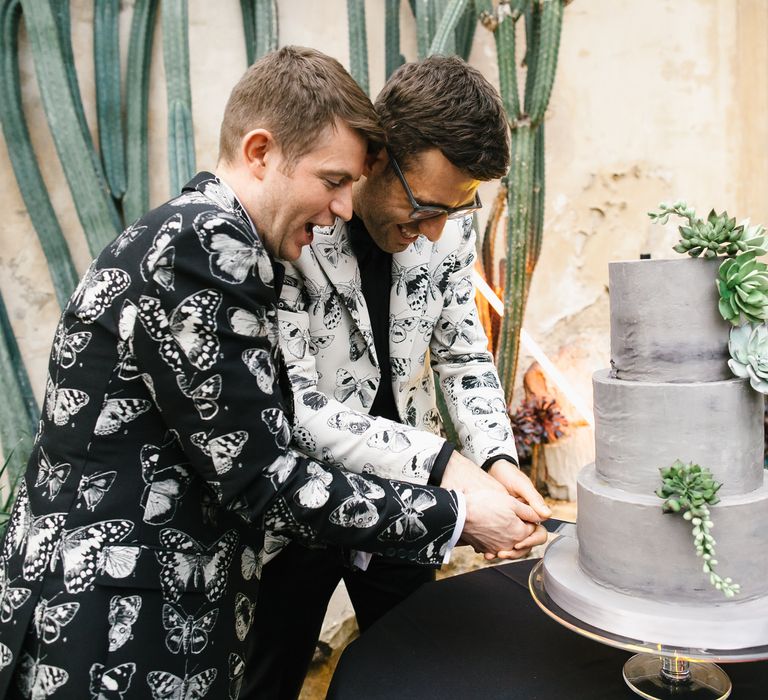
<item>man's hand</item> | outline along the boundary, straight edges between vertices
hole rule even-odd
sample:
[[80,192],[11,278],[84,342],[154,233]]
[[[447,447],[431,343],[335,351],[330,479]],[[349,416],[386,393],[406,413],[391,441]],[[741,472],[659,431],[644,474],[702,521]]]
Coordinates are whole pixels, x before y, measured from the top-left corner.
[[461,543],[471,545],[478,553],[488,553],[506,558],[519,558],[525,556],[532,546],[546,540],[546,532],[541,526],[522,520],[521,514],[529,515],[530,507],[521,503],[513,497],[498,489],[480,491],[472,490],[465,493],[466,507],[466,516],[464,528],[461,537]]
[[535,511],[537,517],[533,519],[526,519],[533,523],[549,518],[552,512],[534,486],[527,475],[509,461],[501,459],[494,462],[488,472],[509,494],[526,503]]
[[[494,491],[500,494],[506,494],[507,490],[502,483],[489,475],[473,462],[454,450],[447,464],[440,486],[444,488],[461,491],[465,496],[472,492],[487,491]],[[520,500],[515,499],[514,512],[520,519],[537,525],[542,519],[534,509]]]

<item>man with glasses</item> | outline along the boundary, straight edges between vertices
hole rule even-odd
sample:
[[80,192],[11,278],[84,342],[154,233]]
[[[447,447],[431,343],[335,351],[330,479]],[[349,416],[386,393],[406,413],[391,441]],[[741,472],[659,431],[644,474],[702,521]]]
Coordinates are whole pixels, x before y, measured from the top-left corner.
[[[315,229],[313,242],[295,263],[287,265],[280,307],[280,341],[294,392],[294,443],[299,450],[357,473],[370,473],[411,482],[415,486],[401,495],[409,514],[391,524],[407,540],[424,530],[421,518],[431,499],[422,485],[442,485],[468,493],[499,488],[516,497],[513,507],[529,532],[509,551],[488,554],[518,559],[546,537],[538,524],[550,511],[517,465],[514,441],[498,376],[477,316],[471,275],[476,250],[471,214],[481,207],[478,184],[505,175],[510,161],[507,122],[498,94],[481,74],[456,57],[433,57],[403,66],[393,74],[374,103],[389,145],[369,158],[362,179],[353,186],[353,220]],[[434,571],[396,560],[396,549],[374,556],[334,548],[312,549],[274,536],[265,543],[259,607],[254,628],[274,629],[281,620],[283,638],[256,636],[249,698],[296,698],[314,649],[328,601],[339,580],[344,578],[362,631],[423,583],[434,579]],[[440,436],[441,421],[436,404],[436,378],[461,444],[456,446]],[[351,522],[365,523],[372,495],[361,492],[343,515]]]

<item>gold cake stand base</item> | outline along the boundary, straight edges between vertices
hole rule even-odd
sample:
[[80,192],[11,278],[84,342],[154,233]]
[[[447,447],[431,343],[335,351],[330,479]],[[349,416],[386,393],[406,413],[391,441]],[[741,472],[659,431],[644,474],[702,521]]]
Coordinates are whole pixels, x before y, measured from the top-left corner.
[[542,560],[532,569],[529,580],[529,588],[535,602],[552,619],[569,629],[594,641],[635,653],[626,663],[623,670],[624,680],[634,693],[650,700],[723,700],[731,695],[732,685],[728,675],[713,662],[734,662],[755,661],[768,658],[768,646],[752,647],[748,649],[714,650],[674,647],[628,638],[594,626],[572,615],[558,606],[546,591]]

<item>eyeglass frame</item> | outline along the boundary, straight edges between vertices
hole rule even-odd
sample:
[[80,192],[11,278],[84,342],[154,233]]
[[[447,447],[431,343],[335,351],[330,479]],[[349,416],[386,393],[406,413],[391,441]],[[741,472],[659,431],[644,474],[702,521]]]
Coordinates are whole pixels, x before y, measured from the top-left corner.
[[[386,149],[391,164],[396,174],[402,185],[412,207],[412,210],[409,215],[409,220],[421,221],[442,216],[446,216],[449,219],[456,219],[470,214],[482,208],[482,203],[479,196],[479,192],[476,189],[473,203],[466,205],[451,208],[432,205],[421,205],[415,198],[412,191],[405,178],[401,168],[396,159],[389,148]],[[419,212],[427,213],[427,216],[419,215]]]

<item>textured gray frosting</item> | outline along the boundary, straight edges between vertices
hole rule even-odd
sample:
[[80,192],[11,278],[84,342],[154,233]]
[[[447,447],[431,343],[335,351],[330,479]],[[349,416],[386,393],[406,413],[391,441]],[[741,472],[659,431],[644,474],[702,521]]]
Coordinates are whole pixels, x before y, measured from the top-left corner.
[[712,381],[732,376],[727,364],[728,356],[727,346],[730,324],[721,317],[717,308],[719,296],[716,286],[717,272],[723,258],[705,259],[684,258],[673,260],[641,260],[609,263],[611,346],[611,364],[615,376],[622,379],[677,382]]
[[593,374],[595,425],[596,467],[599,475],[612,486],[651,495],[660,484],[659,468],[668,466],[678,459],[708,468],[723,485],[720,495],[746,493],[761,486],[763,479],[764,440],[763,433],[763,396],[751,389],[748,380],[733,378],[723,381],[690,384],[623,381],[611,378],[609,369]]
[[[711,650],[735,650],[768,645],[768,597],[749,600],[720,598],[718,602],[702,602],[692,596],[681,604],[657,598],[652,599],[629,595],[607,588],[592,580],[578,565],[580,544],[573,538],[561,537],[547,548],[543,565],[545,590],[558,606],[578,619],[604,630],[643,642],[690,649]],[[657,559],[646,562],[646,568],[656,570],[666,567],[670,557],[664,555]]]
[[[663,513],[660,499],[652,493],[632,493],[612,487],[598,477],[592,464],[580,471],[578,479],[578,512],[577,527],[580,566],[588,575],[603,585],[635,596],[668,602],[723,603],[724,597],[709,582],[702,570],[702,562],[695,554],[690,523],[679,516]],[[748,494],[727,496],[711,508],[719,574],[728,576],[741,585],[740,601],[768,595],[768,482]]]

